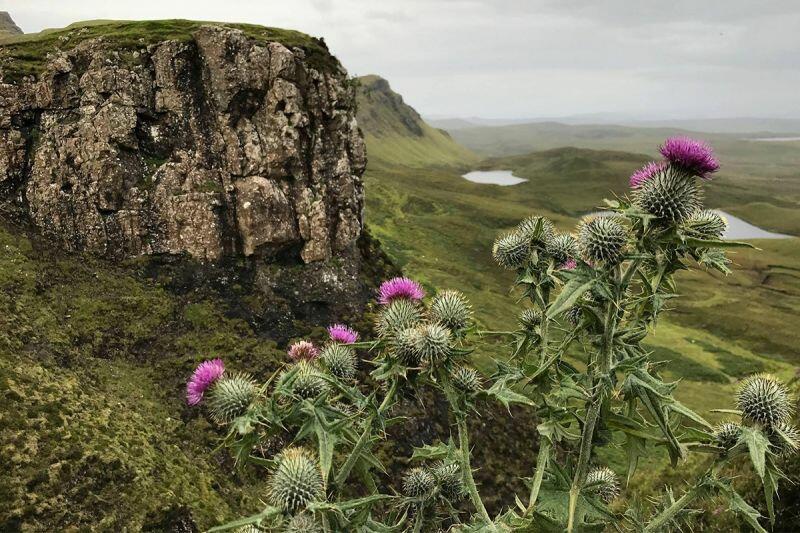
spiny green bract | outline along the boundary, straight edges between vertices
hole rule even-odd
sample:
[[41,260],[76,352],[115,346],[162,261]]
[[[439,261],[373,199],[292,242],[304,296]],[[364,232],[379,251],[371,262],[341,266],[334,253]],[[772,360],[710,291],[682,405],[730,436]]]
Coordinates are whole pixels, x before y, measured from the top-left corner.
[[773,427],[768,433],[769,442],[772,447],[775,454],[780,457],[788,457],[798,452],[800,445],[800,430],[795,426],[787,422],[783,422]]
[[233,529],[234,533],[263,533],[263,530],[257,526],[251,524],[251,525],[242,526],[234,530]]
[[416,326],[421,321],[422,313],[420,307],[413,302],[406,299],[396,299],[384,308],[378,317],[376,327],[379,336],[383,338],[391,338],[404,329]]
[[297,372],[294,380],[292,384],[292,392],[301,398],[306,399],[310,399],[315,398],[328,389],[328,384],[320,374],[319,370],[314,363],[305,360],[301,360],[296,364]]
[[213,386],[208,403],[212,418],[217,422],[223,424],[228,423],[245,413],[247,409],[256,397],[257,387],[251,376],[244,373],[224,374]]
[[529,308],[523,310],[520,314],[518,320],[521,326],[525,329],[529,330],[533,330],[536,326],[540,324],[542,320],[542,312],[536,309]]
[[570,234],[557,234],[547,241],[546,249],[547,253],[551,255],[557,264],[562,264],[569,260],[577,256],[578,249],[576,239]]
[[287,448],[279,455],[276,467],[269,481],[269,501],[273,505],[291,513],[304,509],[310,502],[319,500],[324,494],[324,485],[321,473],[317,463],[308,452],[301,448]]
[[704,239],[721,239],[728,226],[727,222],[723,216],[712,210],[706,209],[696,211],[680,225],[684,233],[693,237]]
[[523,266],[529,258],[530,254],[530,241],[524,234],[518,231],[513,231],[497,238],[494,243],[492,252],[495,260],[501,267],[508,269],[514,269]]
[[586,483],[591,484],[599,483],[599,485],[595,488],[596,492],[601,499],[607,503],[613,501],[620,493],[620,486],[618,478],[614,471],[607,467],[600,467],[592,470],[587,474]]
[[472,310],[467,299],[461,292],[453,290],[445,290],[436,295],[430,306],[430,310],[431,318],[452,331],[457,331],[465,329],[470,323],[472,319]]
[[420,344],[421,330],[417,327],[410,327],[401,331],[395,336],[393,344],[393,352],[396,358],[406,366],[411,367],[416,367],[420,365],[422,356],[419,348]]
[[423,498],[429,496],[435,487],[436,481],[433,475],[427,469],[420,467],[416,467],[409,470],[405,475],[403,479],[403,493],[407,496],[413,498]]
[[645,181],[634,193],[634,203],[642,210],[653,215],[659,220],[670,223],[677,223],[686,219],[698,210],[702,204],[702,191],[696,182],[695,178],[673,168],[668,167],[663,170],[654,174],[651,178]]
[[323,530],[310,513],[303,512],[292,517],[284,528],[283,533],[322,533]]
[[742,411],[743,419],[769,427],[787,422],[794,410],[792,399],[785,385],[771,374],[755,374],[745,379],[740,386],[737,397],[738,408]]
[[320,358],[332,375],[344,380],[352,380],[355,376],[356,372],[357,360],[355,353],[352,347],[346,345],[335,343],[331,343],[324,348]]
[[530,247],[543,247],[553,237],[554,231],[554,227],[551,221],[545,217],[537,216],[530,216],[519,223],[516,228],[516,232],[523,236],[526,240]]
[[738,443],[741,433],[741,427],[738,423],[730,422],[723,422],[714,429],[713,435],[717,445],[721,447],[727,451],[733,448]]
[[438,324],[433,324],[426,324],[419,327],[419,336],[417,340],[419,352],[423,361],[427,362],[434,365],[446,358],[451,354],[451,345],[450,330]]
[[479,374],[475,369],[463,366],[458,366],[453,373],[452,377],[453,383],[457,388],[465,392],[469,393],[478,392],[481,388],[481,380]]
[[465,494],[465,490],[462,477],[458,463],[451,462],[439,461],[432,469],[432,473],[440,489],[441,494],[451,502],[455,502],[463,498]]
[[610,264],[617,264],[623,259],[628,233],[627,227],[613,216],[598,216],[580,221],[578,247],[583,258],[590,263],[603,262]]

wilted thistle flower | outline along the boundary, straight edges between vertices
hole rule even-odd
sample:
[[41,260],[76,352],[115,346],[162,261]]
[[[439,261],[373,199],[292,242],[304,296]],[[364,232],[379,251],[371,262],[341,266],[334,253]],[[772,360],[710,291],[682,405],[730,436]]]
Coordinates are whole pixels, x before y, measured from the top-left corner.
[[420,328],[416,327],[410,327],[401,331],[395,336],[393,344],[393,351],[398,360],[402,362],[405,366],[412,367],[418,367],[421,362],[422,355],[420,351],[420,341],[422,333]]
[[305,512],[301,512],[290,519],[283,531],[285,533],[322,533],[324,529],[317,523],[312,514]]
[[440,489],[442,495],[452,502],[455,502],[463,498],[466,492],[464,487],[462,475],[458,464],[453,462],[449,463],[444,461],[439,461],[433,466],[432,473]]
[[639,187],[646,181],[652,178],[657,173],[662,171],[666,168],[667,164],[666,162],[650,162],[632,174],[629,180],[630,187],[635,189]]
[[546,246],[547,253],[551,255],[558,266],[562,265],[575,258],[578,254],[577,241],[571,234],[558,234],[549,239]]
[[384,308],[377,318],[376,328],[379,336],[383,338],[392,338],[399,332],[407,328],[416,326],[420,322],[422,315],[420,308],[412,302],[408,300],[402,299],[394,301]]
[[291,359],[296,362],[302,360],[310,361],[316,359],[319,355],[319,350],[313,343],[306,341],[300,341],[291,345],[288,351],[288,354]]
[[800,446],[800,430],[795,426],[786,422],[782,422],[771,429],[768,434],[769,441],[775,454],[780,457],[788,457],[797,453]]
[[530,247],[544,247],[552,239],[554,232],[554,227],[551,221],[545,217],[537,216],[530,216],[519,223],[516,228],[516,232],[522,235],[527,241]]
[[738,408],[742,411],[742,415],[746,420],[763,425],[769,428],[787,422],[794,409],[791,397],[785,385],[774,376],[762,373],[747,377],[740,385],[737,398]]
[[435,364],[448,356],[451,351],[450,340],[450,330],[438,324],[435,323],[431,324],[426,324],[419,327],[418,349],[422,359],[432,364]]
[[690,174],[704,178],[709,179],[711,174],[715,172],[719,169],[719,162],[714,156],[712,148],[705,142],[685,137],[672,137],[665,140],[664,144],[658,148],[663,157],[673,165]]
[[405,475],[403,479],[403,493],[407,496],[413,498],[423,498],[429,495],[435,487],[436,481],[433,475],[427,469],[420,467],[416,467],[409,470]]
[[611,264],[617,264],[622,260],[628,235],[628,229],[614,217],[608,216],[600,216],[580,221],[578,244],[582,256],[591,263],[604,262]]
[[418,282],[405,277],[396,277],[382,283],[379,289],[379,303],[383,305],[387,305],[398,299],[414,301],[421,300],[425,295],[424,291]]
[[344,380],[352,380],[355,376],[357,363],[357,359],[354,351],[351,347],[341,344],[331,343],[324,348],[320,357],[332,375]]
[[726,219],[718,213],[712,210],[703,209],[695,212],[687,219],[682,223],[682,228],[685,233],[691,236],[703,239],[718,239],[722,237],[728,226]]
[[497,238],[494,243],[492,252],[495,260],[499,266],[508,269],[514,269],[523,266],[530,256],[530,241],[524,234],[518,231],[512,231]]
[[600,467],[592,470],[587,474],[586,483],[589,484],[600,483],[600,485],[595,489],[598,495],[604,502],[609,503],[615,499],[619,495],[621,490],[617,475],[609,467]]
[[328,329],[330,339],[334,342],[342,344],[351,344],[356,342],[359,336],[358,332],[343,324],[333,324]]
[[641,209],[654,216],[661,221],[669,223],[677,223],[684,220],[696,212],[702,205],[702,191],[695,179],[691,176],[672,167],[667,167],[663,170],[656,173],[649,179],[641,184],[634,194],[634,203]]
[[481,379],[478,373],[475,369],[463,366],[458,366],[454,371],[452,375],[453,385],[460,390],[466,393],[473,393],[478,391],[482,388]]
[[257,387],[250,374],[240,373],[230,375],[226,374],[219,379],[211,390],[209,400],[209,408],[212,418],[219,423],[228,423],[245,412],[257,395]]
[[299,510],[304,509],[310,502],[319,500],[324,494],[324,486],[321,472],[316,461],[308,452],[301,448],[292,447],[286,449],[278,456],[277,465],[271,476],[269,483],[269,500],[271,504],[293,514]]
[[205,391],[215,383],[223,374],[225,369],[222,359],[215,359],[202,362],[195,370],[192,376],[187,383],[187,403],[190,405],[197,405],[202,401]]
[[714,428],[713,435],[717,445],[721,447],[727,451],[733,448],[738,443],[741,432],[741,427],[738,423],[730,422],[724,422]]
[[542,322],[542,313],[538,310],[529,308],[523,310],[520,314],[518,320],[522,327],[528,330],[532,330],[538,325]]
[[292,392],[301,398],[306,399],[312,399],[317,397],[324,392],[328,388],[328,384],[320,374],[320,372],[314,364],[306,360],[301,360],[296,365],[297,370],[292,385]]
[[467,299],[461,292],[453,290],[445,290],[436,295],[430,306],[430,312],[432,319],[444,326],[452,331],[458,331],[464,329],[470,324],[472,317],[472,310]]

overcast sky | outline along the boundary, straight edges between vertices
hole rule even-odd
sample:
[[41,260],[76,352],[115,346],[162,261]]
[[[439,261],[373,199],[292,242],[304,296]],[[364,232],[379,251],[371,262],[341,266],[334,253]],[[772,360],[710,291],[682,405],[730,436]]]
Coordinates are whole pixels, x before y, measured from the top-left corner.
[[380,74],[423,115],[523,118],[609,112],[640,118],[705,118],[743,116],[800,117],[800,0],[307,0],[0,0],[0,10],[7,10],[26,33],[88,19],[144,19],[177,18],[246,22],[297,29],[323,38],[352,75]]

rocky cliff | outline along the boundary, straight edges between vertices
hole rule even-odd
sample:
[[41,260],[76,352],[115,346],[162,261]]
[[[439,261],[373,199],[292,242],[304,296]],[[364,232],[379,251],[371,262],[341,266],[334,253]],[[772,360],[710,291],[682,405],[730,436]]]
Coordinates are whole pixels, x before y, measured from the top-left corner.
[[5,11],[0,11],[0,38],[22,34],[22,30],[18,27],[11,17],[9,13]]

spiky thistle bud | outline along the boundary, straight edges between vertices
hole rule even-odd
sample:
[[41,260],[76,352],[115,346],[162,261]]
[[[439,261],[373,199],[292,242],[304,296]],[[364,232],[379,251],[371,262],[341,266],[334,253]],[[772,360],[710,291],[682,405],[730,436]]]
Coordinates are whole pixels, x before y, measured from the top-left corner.
[[454,462],[439,461],[433,466],[432,473],[440,489],[441,494],[446,498],[452,502],[456,502],[462,499],[466,493],[460,469],[458,464]]
[[473,393],[479,391],[482,385],[480,376],[475,369],[463,366],[458,366],[454,371],[452,375],[453,385],[460,390],[466,393]]
[[220,424],[228,423],[245,413],[247,409],[255,399],[257,392],[257,387],[250,374],[240,373],[225,374],[215,382],[211,391],[208,406],[213,419]]
[[800,430],[791,423],[783,422],[773,427],[768,433],[768,439],[775,455],[783,458],[791,456],[797,453],[800,448]]
[[578,256],[577,240],[570,234],[557,234],[547,241],[546,249],[547,253],[551,255],[557,265],[561,265]]
[[530,216],[519,223],[516,228],[516,232],[525,237],[530,247],[544,247],[552,239],[554,232],[554,227],[551,221],[545,217],[537,216]]
[[618,264],[623,258],[629,230],[615,217],[611,216],[595,216],[597,217],[582,220],[579,226],[579,232],[578,245],[580,252],[584,259],[591,263],[604,262],[611,264]]
[[323,531],[322,527],[318,524],[313,515],[307,512],[301,512],[291,518],[285,526],[284,533],[322,533]]
[[654,216],[660,221],[668,223],[678,223],[686,219],[702,207],[702,190],[697,183],[694,177],[671,166],[667,166],[642,183],[634,192],[634,202],[637,207]]
[[704,239],[717,239],[721,238],[727,229],[728,225],[724,217],[715,211],[706,209],[702,209],[695,212],[687,219],[683,222],[682,227],[684,233],[693,237]]
[[344,380],[352,380],[356,375],[357,358],[353,348],[345,344],[331,343],[324,348],[320,357],[324,364],[332,375]]
[[297,370],[292,383],[292,392],[299,397],[305,399],[312,399],[317,397],[328,389],[328,384],[321,375],[319,370],[314,363],[304,360],[300,360],[296,365]]
[[493,246],[493,256],[498,265],[506,269],[512,270],[524,265],[530,256],[530,242],[524,234],[518,231],[513,231],[500,236],[496,239]]
[[278,456],[276,468],[273,472],[269,481],[269,500],[271,504],[292,514],[305,508],[310,502],[319,500],[324,494],[324,485],[321,472],[316,461],[310,453],[301,448],[292,447],[286,449]]
[[472,310],[467,299],[461,292],[453,290],[446,290],[437,294],[431,303],[430,308],[430,312],[432,319],[452,331],[457,331],[465,329],[470,323],[472,319]]
[[418,367],[421,362],[422,355],[420,351],[420,345],[421,329],[417,327],[410,327],[401,331],[395,336],[393,344],[393,351],[398,360],[408,367]]
[[391,338],[404,329],[416,326],[421,320],[422,314],[419,306],[412,301],[407,299],[398,299],[393,301],[385,307],[379,315],[377,320],[376,327],[379,336],[383,338]]
[[403,493],[407,496],[413,498],[424,498],[430,495],[434,488],[436,483],[434,476],[427,470],[421,467],[416,467],[409,470],[405,475],[403,479]]
[[746,378],[740,385],[737,397],[738,408],[742,411],[743,418],[749,421],[763,425],[769,428],[787,422],[794,410],[793,401],[786,386],[775,377],[769,374],[756,374]]
[[714,428],[713,434],[716,444],[727,451],[733,448],[738,443],[741,433],[741,427],[738,423],[730,422],[724,422]]
[[537,325],[541,324],[542,318],[542,313],[538,310],[529,308],[523,310],[520,314],[518,320],[522,327],[528,330],[533,330]]
[[581,306],[577,305],[574,305],[568,309],[564,312],[564,316],[567,321],[573,326],[577,326],[580,322],[583,316],[583,310]]
[[451,351],[451,335],[450,330],[439,324],[433,323],[423,325],[419,327],[418,348],[422,360],[435,365],[436,364],[450,355]]
[[614,471],[607,467],[600,467],[592,470],[588,473],[586,480],[586,484],[592,484],[599,483],[599,485],[594,489],[598,495],[604,502],[609,503],[615,499],[621,493],[620,484],[617,476]]

